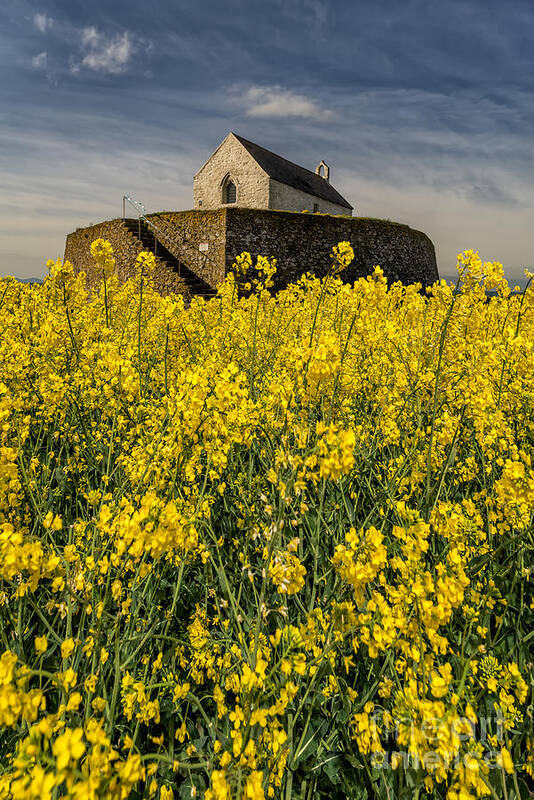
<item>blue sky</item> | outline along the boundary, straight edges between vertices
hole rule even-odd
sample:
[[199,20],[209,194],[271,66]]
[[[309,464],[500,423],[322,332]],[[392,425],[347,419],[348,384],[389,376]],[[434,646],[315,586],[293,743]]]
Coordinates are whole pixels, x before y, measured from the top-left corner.
[[65,234],[78,227],[119,215],[123,193],[140,199],[150,211],[192,207],[192,176],[230,129],[312,170],[323,157],[331,167],[331,182],[355,207],[355,214],[393,219],[425,231],[435,243],[441,274],[453,274],[457,251],[476,248],[484,259],[502,261],[512,281],[533,265],[534,191],[533,135],[534,125],[534,2],[530,0],[265,0],[187,0],[91,0],[2,0],[0,18],[0,273],[26,277],[44,275],[46,259],[63,254]]

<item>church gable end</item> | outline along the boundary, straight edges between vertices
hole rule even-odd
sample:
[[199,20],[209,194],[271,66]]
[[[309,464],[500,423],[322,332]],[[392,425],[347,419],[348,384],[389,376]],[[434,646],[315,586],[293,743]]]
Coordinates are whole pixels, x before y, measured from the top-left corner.
[[208,160],[194,176],[194,208],[213,209],[228,206],[268,208],[269,192],[269,179],[265,172],[233,134],[229,134]]
[[264,209],[274,209],[292,211],[305,211],[350,216],[352,212],[352,205],[329,183],[329,168],[323,160],[314,173],[234,133],[230,133],[194,177],[194,208],[211,209],[230,206]]

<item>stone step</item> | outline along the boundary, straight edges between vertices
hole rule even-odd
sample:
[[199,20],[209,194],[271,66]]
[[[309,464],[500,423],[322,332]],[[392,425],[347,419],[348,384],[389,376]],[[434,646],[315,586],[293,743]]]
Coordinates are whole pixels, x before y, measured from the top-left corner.
[[215,296],[214,290],[183,263],[160,242],[155,234],[145,222],[134,219],[128,218],[123,220],[125,227],[142,243],[145,248],[154,253],[160,259],[165,262],[171,270],[178,273],[185,281],[190,291],[194,294],[206,297]]

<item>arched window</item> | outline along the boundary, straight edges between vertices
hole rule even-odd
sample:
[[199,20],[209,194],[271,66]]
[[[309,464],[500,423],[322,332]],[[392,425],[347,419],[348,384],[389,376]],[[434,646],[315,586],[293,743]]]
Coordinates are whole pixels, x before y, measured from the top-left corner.
[[236,190],[236,186],[232,180],[228,179],[224,186],[224,193],[223,202],[228,204],[229,203],[235,203],[237,194]]

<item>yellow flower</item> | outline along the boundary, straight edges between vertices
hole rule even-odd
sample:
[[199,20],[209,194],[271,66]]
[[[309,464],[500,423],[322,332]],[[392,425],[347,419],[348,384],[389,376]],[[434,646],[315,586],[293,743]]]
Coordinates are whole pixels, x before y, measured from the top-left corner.
[[140,754],[133,754],[128,757],[126,761],[119,764],[116,768],[120,781],[127,786],[131,786],[143,778],[145,774],[145,770],[142,764]]
[[98,712],[103,712],[106,707],[106,702],[105,698],[101,697],[96,697],[92,700],[91,705],[94,710]]
[[42,635],[34,639],[34,643],[35,649],[38,654],[43,654],[47,649],[48,645],[48,641],[46,635]]
[[152,273],[154,270],[156,265],[156,261],[155,257],[153,253],[149,251],[141,251],[137,257],[136,262],[137,271],[139,275],[143,276]]
[[431,677],[431,691],[435,698],[439,698],[443,697],[447,694],[449,685],[452,679],[452,670],[450,664],[446,664],[439,667],[439,671],[437,672],[433,671]]
[[255,770],[249,774],[246,780],[243,798],[247,800],[264,800],[264,792],[262,784],[263,780],[263,772]]
[[354,252],[352,247],[348,241],[340,242],[332,248],[331,257],[333,261],[333,269],[336,274],[340,272],[350,265],[354,258]]
[[69,638],[64,641],[61,646],[61,655],[63,659],[67,659],[72,653],[75,647],[75,642],[73,638]]
[[74,272],[73,265],[67,260],[63,262],[59,258],[55,261],[51,259],[47,261],[47,265],[51,277],[55,280],[66,285],[73,281],[74,277]]
[[250,252],[243,252],[235,258],[232,268],[235,274],[239,277],[243,278],[250,269],[252,265],[252,258]]
[[514,765],[509,751],[506,747],[502,747],[500,752],[497,758],[497,763],[507,771],[511,775],[514,771]]
[[90,694],[94,692],[97,683],[98,677],[96,674],[90,674],[84,681],[84,685],[85,691]]
[[98,267],[102,271],[105,276],[109,276],[113,272],[115,265],[115,259],[113,255],[113,249],[109,241],[99,238],[92,242],[90,250],[93,257]]
[[[199,766],[208,764],[206,800],[287,795],[299,740],[291,720],[302,711],[312,726],[302,741],[317,795],[329,793],[314,732],[332,727],[341,708],[351,706],[347,729],[365,769],[378,768],[395,731],[391,793],[404,782],[403,765],[417,765],[419,793],[459,800],[484,796],[501,781],[489,772],[488,750],[498,751],[501,770],[533,770],[530,699],[524,639],[532,593],[531,523],[534,506],[534,286],[512,295],[499,262],[483,262],[474,250],[460,254],[458,291],[442,281],[429,288],[388,281],[380,266],[350,284],[352,246],[340,241],[325,279],[308,274],[272,295],[275,259],[243,253],[212,299],[188,296],[185,277],[159,266],[154,279],[168,281],[164,298],[153,287],[154,254],[145,253],[118,276],[110,243],[94,241],[86,277],[69,263],[51,262],[51,278],[38,287],[0,278],[0,613],[4,645],[17,649],[0,653],[0,797],[87,800],[148,795],[170,800],[175,785],[201,796]],[[174,232],[186,262],[207,231],[202,213]],[[482,720],[491,709],[500,723],[484,734]],[[302,795],[300,770],[293,771],[292,793]],[[206,727],[206,716],[214,723],[208,739],[195,733]],[[171,232],[171,217],[163,214],[157,227]]]
[[214,770],[211,774],[211,794],[206,793],[206,796],[212,798],[212,800],[231,800],[231,795],[230,786],[226,779],[226,775],[224,770]]
[[55,740],[52,747],[53,752],[56,759],[56,766],[59,771],[65,770],[73,761],[77,761],[81,758],[85,751],[85,745],[83,741],[83,731],[80,727],[75,729],[68,729]]
[[269,574],[279,593],[291,595],[300,591],[304,585],[304,577],[306,573],[306,569],[297,556],[292,553],[287,552],[279,552],[273,556],[269,565]]
[[39,798],[39,800],[51,800],[53,790],[56,780],[53,773],[44,771],[43,767],[37,764],[38,765],[33,766],[30,773],[30,778],[29,797],[34,798]]
[[82,697],[79,692],[75,692],[69,696],[66,708],[67,711],[74,711],[78,709],[82,701]]
[[56,515],[54,515],[52,511],[48,511],[43,520],[43,524],[46,529],[50,529],[56,531],[62,530],[62,521],[60,517]]

